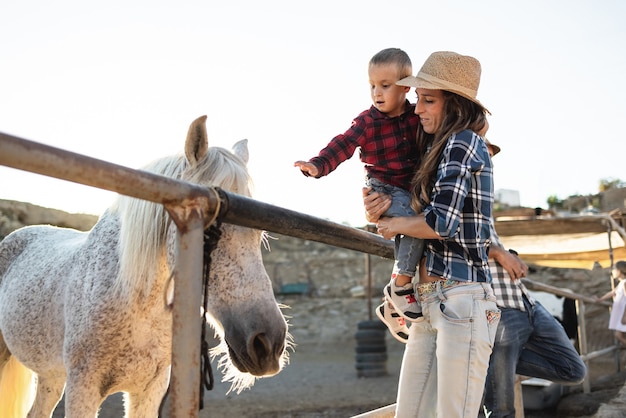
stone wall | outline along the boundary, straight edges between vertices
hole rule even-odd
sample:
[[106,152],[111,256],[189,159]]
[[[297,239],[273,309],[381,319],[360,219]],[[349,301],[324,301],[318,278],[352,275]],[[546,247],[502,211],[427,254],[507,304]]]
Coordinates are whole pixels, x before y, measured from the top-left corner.
[[[362,253],[315,242],[276,234],[268,234],[268,248],[263,248],[263,259],[279,302],[291,307],[284,312],[290,317],[291,330],[298,342],[352,342],[359,321],[375,318],[372,313],[372,308],[380,304],[383,286],[388,282],[393,261],[376,256],[369,256],[369,275],[366,261],[368,257]],[[25,203],[0,200],[0,238],[19,227],[30,224],[50,224],[88,230],[98,218],[90,215],[77,215],[39,207]],[[611,289],[608,269],[585,270],[581,269],[560,269],[534,266],[529,279],[557,287],[566,288],[586,296],[601,295]],[[590,351],[611,345],[613,338],[608,328],[608,308],[600,305],[586,304],[587,336]],[[308,293],[299,295],[280,294],[284,284],[308,284]],[[366,298],[368,280],[371,280],[371,298]]]
[[[310,289],[309,296],[318,298],[325,297],[351,297],[351,291],[358,292],[358,287],[366,287],[368,283],[368,276],[372,279],[372,288],[376,289],[377,294],[382,292],[382,288],[388,281],[393,264],[393,260],[383,258],[316,242],[270,233],[268,241],[270,248],[263,248],[263,255],[264,263],[273,283],[275,291],[280,292],[281,287],[286,284],[299,283],[308,284]],[[368,275],[367,268],[368,257],[370,266]]]
[[[312,289],[309,295],[277,295],[277,299],[291,307],[286,313],[292,316],[293,332],[298,336],[300,341],[318,338],[325,339],[332,335],[340,340],[349,341],[352,337],[358,321],[370,319],[369,309],[378,305],[381,300],[383,287],[388,282],[393,261],[370,255],[371,265],[372,296],[369,301],[356,291],[357,286],[367,286],[367,276],[365,266],[365,255],[359,252],[338,248],[315,242],[270,233],[271,251],[263,250],[264,263],[278,294],[282,285],[289,283],[308,283]],[[569,290],[587,296],[599,296],[611,289],[609,269],[561,269],[531,265],[530,280]],[[609,311],[607,306],[585,303],[586,327],[589,352],[612,344],[613,338],[608,328]],[[349,324],[343,329],[343,323]]]

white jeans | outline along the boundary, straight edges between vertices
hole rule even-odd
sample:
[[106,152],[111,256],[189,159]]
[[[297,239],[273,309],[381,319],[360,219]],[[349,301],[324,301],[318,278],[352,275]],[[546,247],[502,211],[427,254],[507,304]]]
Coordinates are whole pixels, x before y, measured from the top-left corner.
[[479,412],[490,358],[500,314],[491,286],[486,283],[466,283],[442,289],[439,285],[434,292],[420,296],[425,321],[413,323],[409,329],[409,338],[405,350],[399,380],[396,415],[400,418],[429,417],[460,418],[476,418]]

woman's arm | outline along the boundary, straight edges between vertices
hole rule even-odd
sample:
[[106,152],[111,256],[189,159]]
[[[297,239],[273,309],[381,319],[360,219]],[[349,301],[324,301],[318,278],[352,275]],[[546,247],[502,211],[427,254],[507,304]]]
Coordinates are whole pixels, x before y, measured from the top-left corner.
[[[493,183],[490,158],[487,152],[482,147],[482,139],[472,131],[465,130],[449,137],[442,151],[436,178],[431,196],[431,201],[422,209],[428,224],[444,239],[458,239],[458,235],[462,229],[461,222],[473,222],[480,229],[480,219],[491,218],[493,195]],[[471,199],[472,206],[479,216],[471,220],[463,212],[463,206],[469,203],[467,199]]]
[[387,239],[391,239],[398,234],[405,234],[416,238],[431,239],[440,239],[441,237],[429,226],[426,223],[423,215],[391,218],[388,217],[380,218],[390,206],[392,200],[389,195],[376,192],[372,192],[372,188],[363,188],[363,198],[366,215],[366,219],[370,222],[377,222],[378,232]]
[[426,222],[423,214],[418,214],[420,215],[405,217],[395,217],[391,218],[387,217],[380,218],[377,223],[378,231],[385,239],[390,239],[399,234],[407,235],[415,238],[428,239],[441,239],[441,236],[434,231]]

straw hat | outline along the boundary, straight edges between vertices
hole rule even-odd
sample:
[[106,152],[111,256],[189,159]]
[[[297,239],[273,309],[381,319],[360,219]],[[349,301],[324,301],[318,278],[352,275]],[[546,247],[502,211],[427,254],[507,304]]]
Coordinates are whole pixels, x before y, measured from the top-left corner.
[[396,84],[402,86],[438,90],[444,90],[452,92],[464,97],[486,109],[476,97],[480,81],[481,71],[481,66],[478,60],[470,56],[465,56],[454,52],[446,51],[439,51],[431,54],[422,67],[416,76],[409,76],[399,80]]
[[491,147],[493,155],[494,156],[500,152],[501,150],[501,148],[500,147],[496,145],[491,143],[487,138],[484,138],[486,143],[489,146],[487,147]]

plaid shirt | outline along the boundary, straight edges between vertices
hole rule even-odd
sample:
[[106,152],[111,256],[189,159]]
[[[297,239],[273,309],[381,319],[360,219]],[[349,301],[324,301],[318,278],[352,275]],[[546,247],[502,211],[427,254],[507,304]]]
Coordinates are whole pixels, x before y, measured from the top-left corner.
[[317,178],[325,176],[334,170],[343,162],[351,158],[357,148],[360,148],[360,159],[364,164],[368,177],[373,177],[384,183],[393,185],[408,190],[412,178],[416,171],[418,158],[416,139],[416,135],[419,119],[414,113],[415,105],[406,101],[405,110],[401,116],[391,118],[372,106],[354,119],[350,128],[345,133],[335,136],[326,147],[322,149],[317,157],[312,158],[309,162],[315,165],[319,170]]
[[[529,293],[527,289],[522,282],[518,279],[513,280],[504,268],[494,260],[490,258],[489,265],[493,279],[492,286],[499,307],[516,309],[522,311],[526,311],[523,301],[523,296],[526,296],[531,305],[535,305],[535,300]],[[492,223],[491,228],[491,240],[493,245],[503,248],[503,247]]]
[[449,137],[442,153],[430,202],[424,209],[425,218],[428,225],[443,238],[426,240],[426,267],[429,275],[455,280],[473,282],[491,282],[491,276],[488,264],[488,249],[490,242],[490,221],[492,216],[493,196],[493,186],[492,167],[486,144],[481,137],[468,129]]

